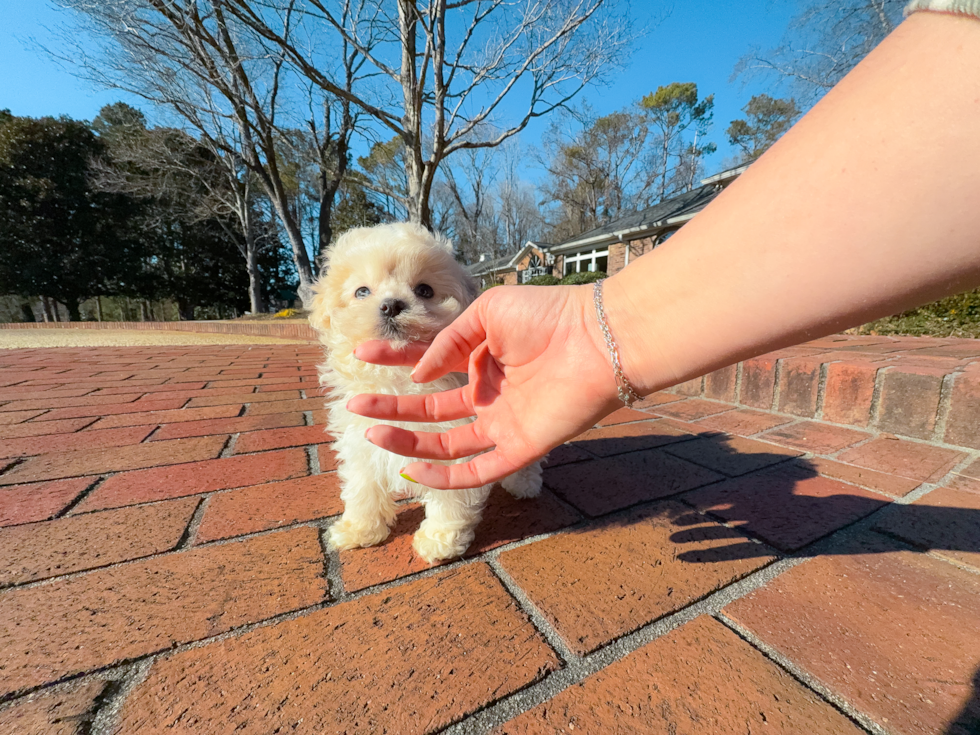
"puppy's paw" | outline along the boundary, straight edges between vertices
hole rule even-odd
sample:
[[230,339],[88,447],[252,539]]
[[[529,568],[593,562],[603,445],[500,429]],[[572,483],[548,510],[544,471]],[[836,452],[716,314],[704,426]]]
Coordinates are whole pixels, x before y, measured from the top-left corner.
[[342,518],[331,527],[329,535],[330,547],[337,550],[344,550],[374,546],[385,540],[389,534],[389,527],[382,521],[372,524],[357,520]]
[[427,519],[422,522],[414,537],[413,547],[417,554],[430,565],[443,560],[461,557],[472,542],[475,535],[473,530],[469,528],[448,528],[439,526]]
[[542,471],[539,463],[535,463],[501,480],[501,486],[514,497],[520,499],[537,497],[540,493],[542,488]]

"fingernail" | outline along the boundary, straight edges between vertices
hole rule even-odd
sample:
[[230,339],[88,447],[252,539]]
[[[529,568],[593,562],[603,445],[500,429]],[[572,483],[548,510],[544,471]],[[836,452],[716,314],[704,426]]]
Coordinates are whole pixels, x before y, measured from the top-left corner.
[[403,472],[399,473],[401,477],[405,479],[414,484],[420,484],[415,480]]

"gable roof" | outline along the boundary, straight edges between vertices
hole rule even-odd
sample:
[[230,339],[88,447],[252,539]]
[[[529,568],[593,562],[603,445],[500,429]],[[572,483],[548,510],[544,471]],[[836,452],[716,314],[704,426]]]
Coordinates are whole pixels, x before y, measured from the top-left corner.
[[547,252],[551,246],[547,243],[532,241],[528,241],[518,252],[511,256],[505,256],[494,259],[489,259],[465,266],[466,270],[473,276],[478,276],[490,272],[498,273],[516,269],[517,265],[530,249],[537,248],[543,252]]
[[583,233],[552,247],[551,252],[561,253],[587,245],[596,245],[618,241],[622,237],[626,239],[637,239],[674,224],[681,225],[699,212],[719,194],[726,184],[733,180],[749,166],[743,165],[702,180],[700,187],[663,201],[645,209],[635,212]]

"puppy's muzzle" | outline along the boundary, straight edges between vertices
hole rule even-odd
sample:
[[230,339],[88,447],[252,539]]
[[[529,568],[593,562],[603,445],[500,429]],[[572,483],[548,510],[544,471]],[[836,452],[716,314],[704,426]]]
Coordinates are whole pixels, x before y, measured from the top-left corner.
[[404,301],[392,298],[388,298],[383,301],[380,307],[380,311],[383,317],[389,319],[393,319],[409,307]]

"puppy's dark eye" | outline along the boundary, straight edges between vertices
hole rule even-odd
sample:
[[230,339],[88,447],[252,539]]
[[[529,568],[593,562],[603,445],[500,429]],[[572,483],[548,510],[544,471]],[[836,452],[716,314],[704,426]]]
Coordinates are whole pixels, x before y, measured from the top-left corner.
[[359,287],[355,292],[355,298],[360,299],[365,298],[371,294],[370,288],[366,287]]
[[434,292],[431,286],[423,283],[416,286],[414,290],[415,295],[423,299],[428,299],[434,297]]

